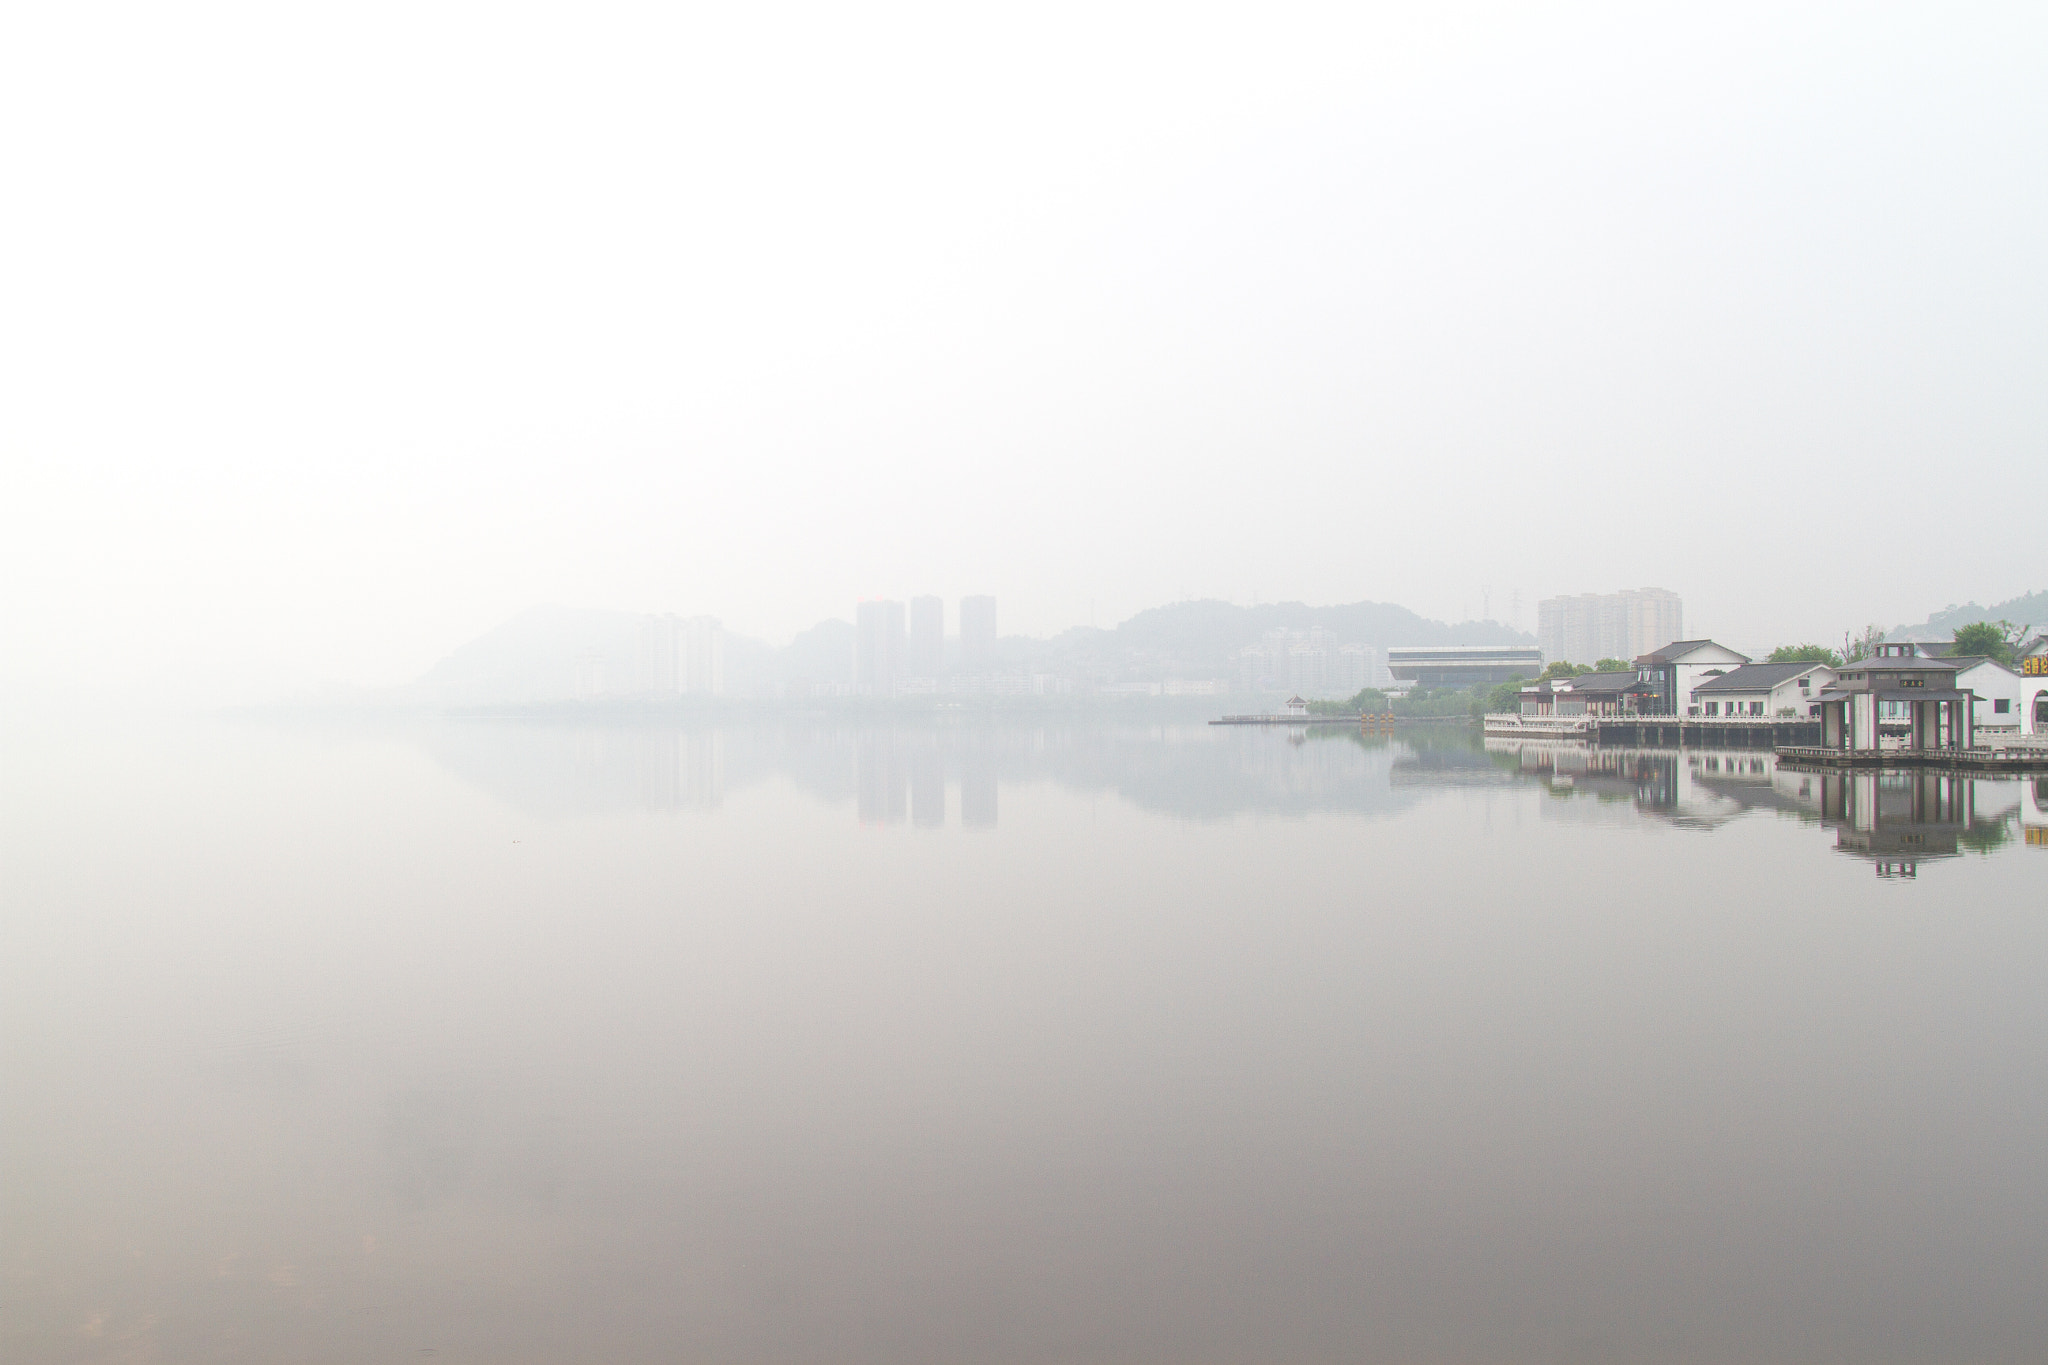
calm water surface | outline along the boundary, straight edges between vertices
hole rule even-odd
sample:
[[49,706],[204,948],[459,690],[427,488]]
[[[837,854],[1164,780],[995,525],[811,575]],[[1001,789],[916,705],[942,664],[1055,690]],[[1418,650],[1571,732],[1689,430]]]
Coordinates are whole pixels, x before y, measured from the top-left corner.
[[769,724],[689,729],[470,721],[382,727],[10,724],[0,851],[0,1355],[9,1361],[280,1362],[2023,1361],[2048,1347],[2048,782],[1833,779],[1775,771],[1767,754],[1531,749],[1202,726]]

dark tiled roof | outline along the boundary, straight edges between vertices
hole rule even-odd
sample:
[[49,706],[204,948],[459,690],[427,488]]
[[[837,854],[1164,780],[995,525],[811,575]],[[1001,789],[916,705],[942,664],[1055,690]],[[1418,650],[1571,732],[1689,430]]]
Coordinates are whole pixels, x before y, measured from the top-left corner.
[[1911,656],[1872,656],[1844,664],[1839,672],[1953,671],[1959,666],[1955,659],[1930,659]]
[[2017,674],[2019,670],[2011,666],[1985,656],[1966,656],[1950,655],[1941,660],[1942,663],[1955,667],[1959,674],[1988,661],[1998,667]]
[[1710,645],[1719,648],[1727,648],[1710,639],[1692,639],[1672,642],[1639,658],[1638,662],[1671,662],[1697,649]]
[[1723,691],[1766,691],[1779,684],[1813,669],[1828,666],[1809,661],[1781,663],[1756,663],[1740,666],[1729,672],[1703,681],[1694,687],[1694,692]]
[[1623,672],[1599,672],[1583,674],[1569,679],[1556,679],[1557,684],[1574,692],[1607,691],[1616,692],[1624,690],[1638,681],[1634,671]]
[[1879,687],[1866,690],[1855,688],[1842,689],[1828,688],[1815,695],[1814,701],[1837,701],[1856,696],[1873,696],[1885,701],[1953,701],[1974,696],[1972,692],[1954,689],[1909,689],[1897,687]]

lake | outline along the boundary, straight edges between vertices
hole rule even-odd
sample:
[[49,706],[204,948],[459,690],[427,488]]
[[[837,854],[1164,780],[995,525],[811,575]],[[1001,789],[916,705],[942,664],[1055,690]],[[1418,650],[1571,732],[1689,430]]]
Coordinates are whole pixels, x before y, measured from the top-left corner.
[[1781,773],[1770,754],[1489,746],[1476,737],[1059,718],[875,723],[820,717],[699,726],[498,721],[9,721],[0,854],[0,1355],[10,1362],[377,1362],[2001,1361],[2039,1358],[2048,1312],[2048,781]]

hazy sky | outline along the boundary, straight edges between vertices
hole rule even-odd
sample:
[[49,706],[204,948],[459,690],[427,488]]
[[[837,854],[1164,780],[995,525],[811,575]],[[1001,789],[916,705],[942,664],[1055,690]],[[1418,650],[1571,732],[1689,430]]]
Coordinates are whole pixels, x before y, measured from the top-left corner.
[[2048,502],[2048,7],[2011,6],[990,7],[16,5],[0,33],[0,664],[6,682],[258,691],[298,678],[394,682],[533,602],[718,613],[735,629],[778,640],[869,595],[997,593],[1005,631],[1045,633],[1181,597],[1395,601],[1451,618],[1552,594],[1658,584],[1684,594],[1688,627],[1752,649],[2048,585],[2037,519]]

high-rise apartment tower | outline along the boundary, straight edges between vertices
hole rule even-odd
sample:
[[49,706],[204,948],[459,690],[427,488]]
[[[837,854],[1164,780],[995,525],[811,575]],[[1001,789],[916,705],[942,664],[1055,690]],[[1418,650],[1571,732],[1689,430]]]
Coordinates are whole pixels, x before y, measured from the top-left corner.
[[943,672],[944,646],[944,606],[941,598],[934,596],[922,596],[911,599],[909,607],[908,674],[913,677],[936,678]]
[[1684,637],[1681,599],[1675,594],[1657,587],[1606,594],[1586,594],[1545,599],[1538,603],[1538,643],[1546,660],[1591,664],[1605,658],[1632,660]]
[[860,695],[889,696],[897,692],[906,675],[906,650],[904,608],[901,602],[886,600],[861,601],[857,608],[857,631],[855,645],[855,689]]
[[994,671],[997,633],[996,600],[993,596],[974,596],[961,599],[959,607],[960,629],[960,672],[972,676],[988,675]]

